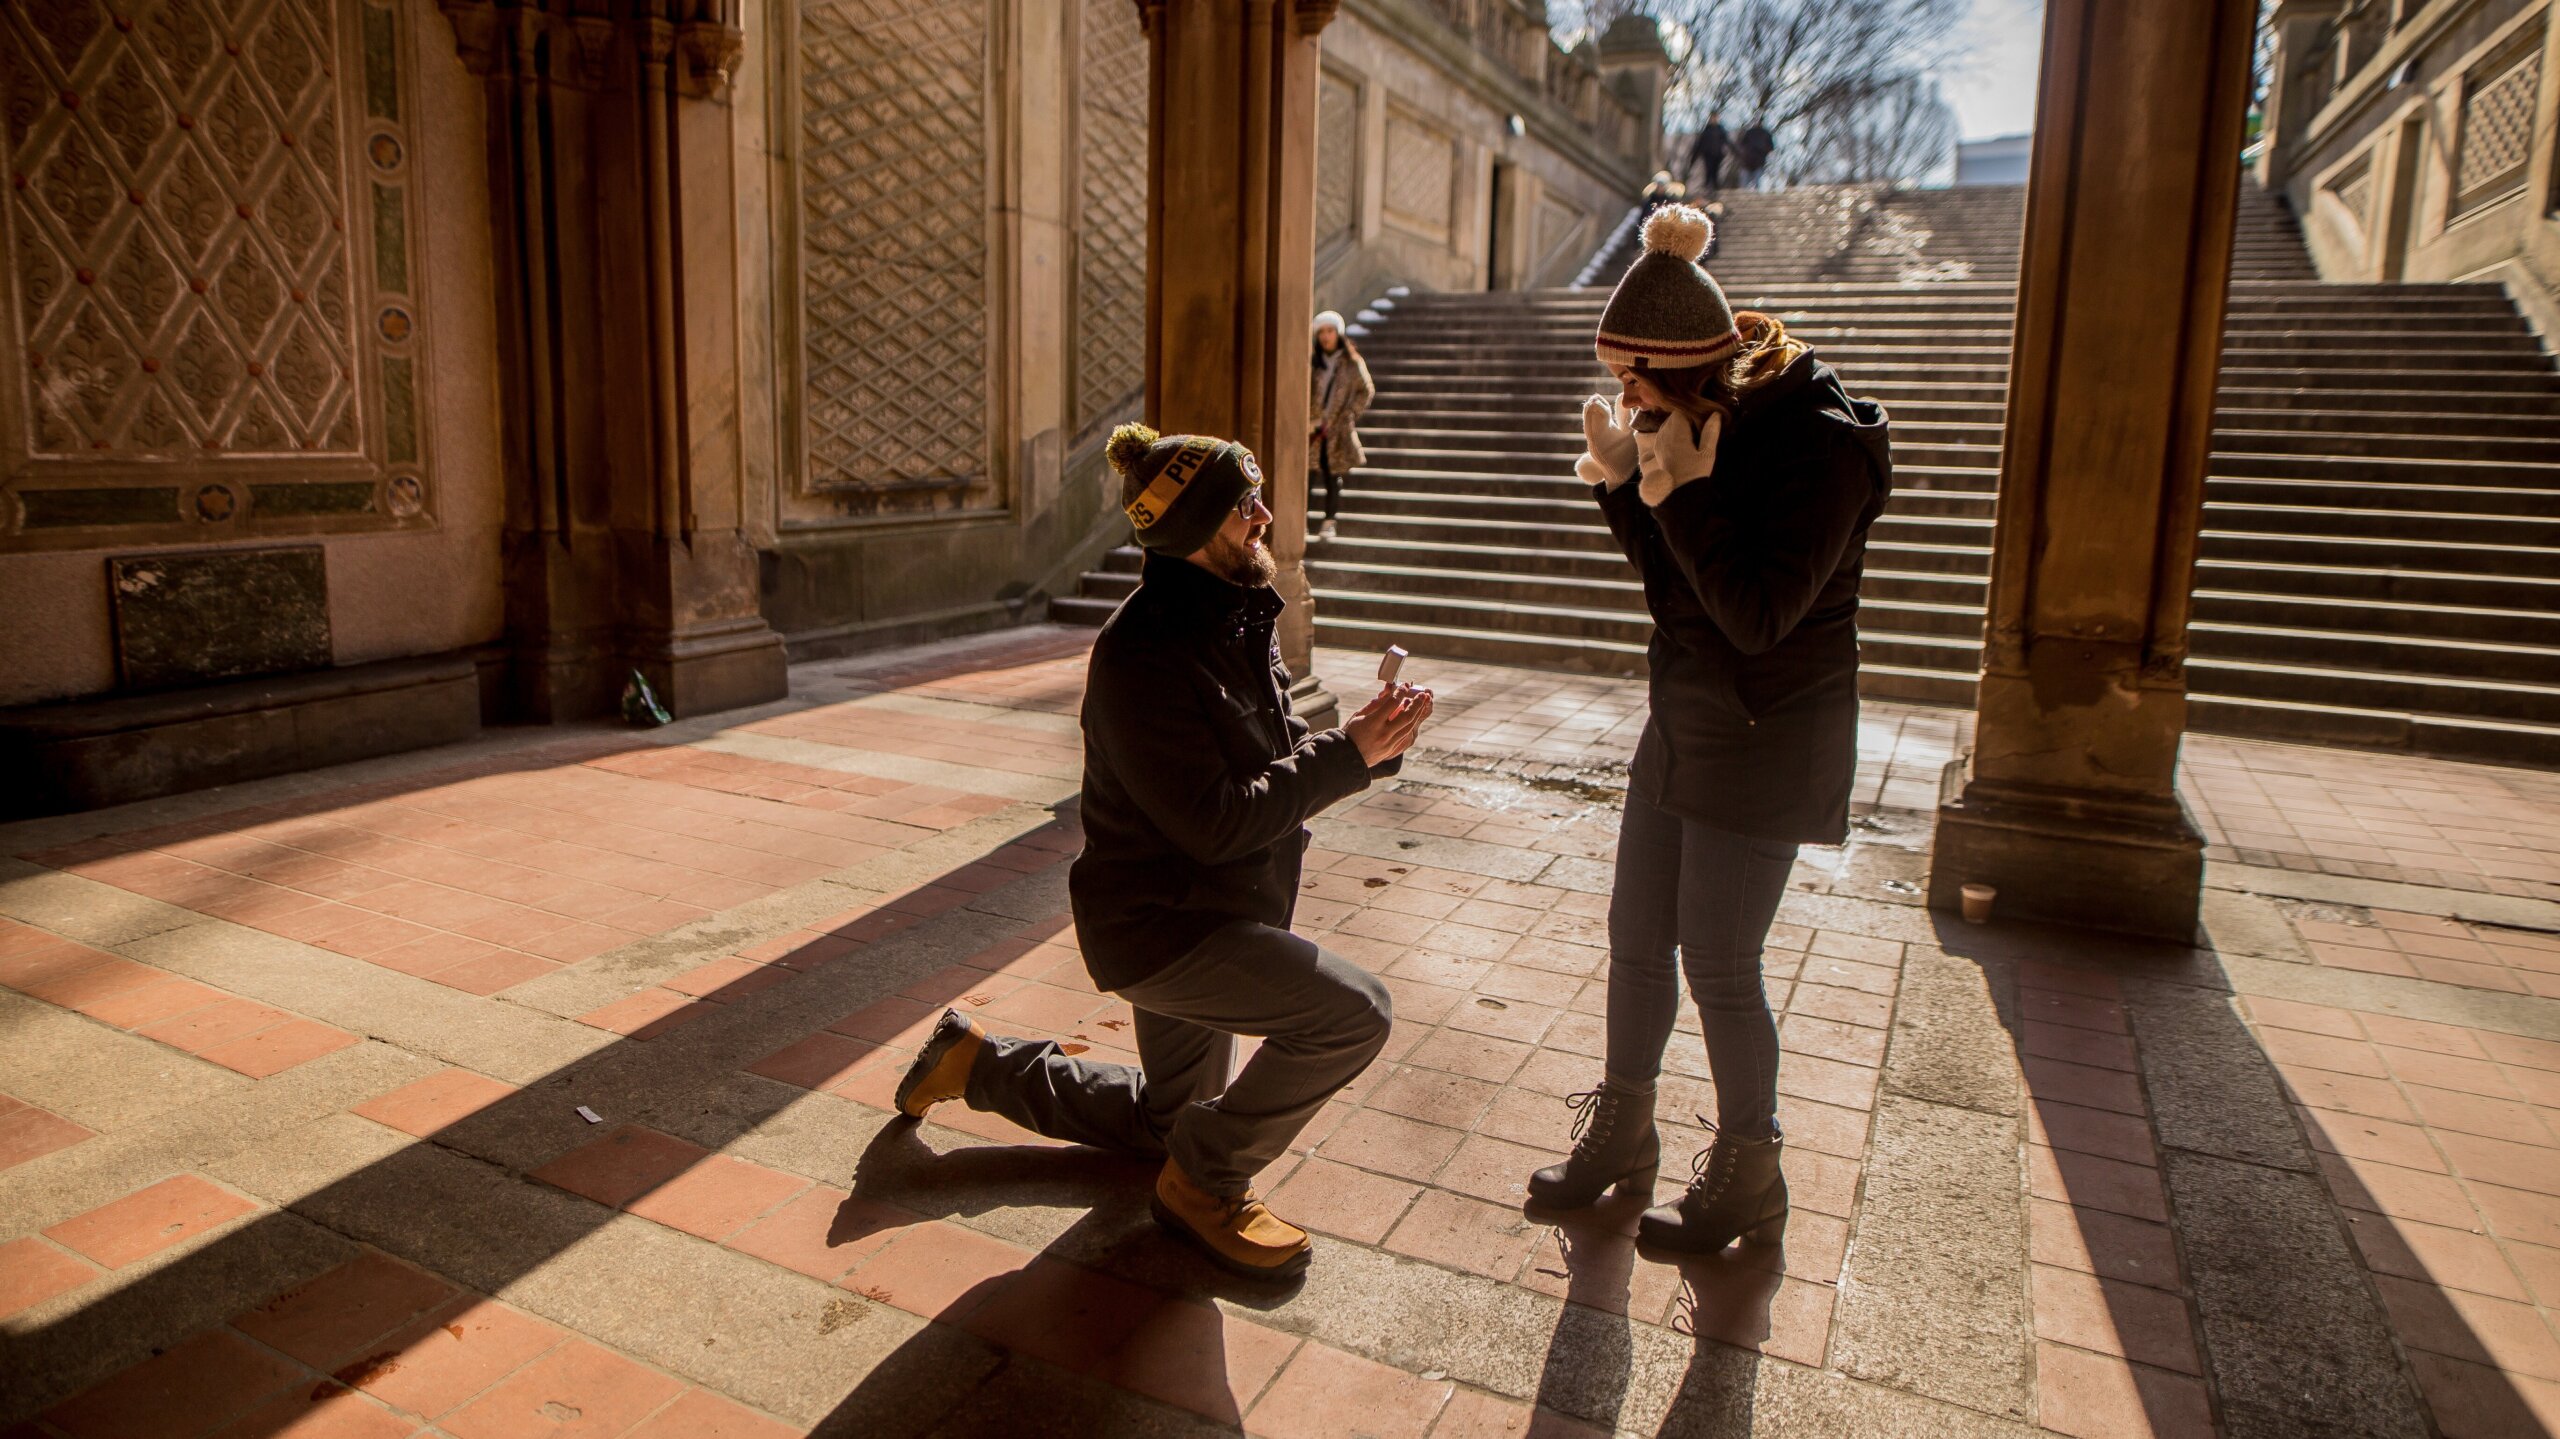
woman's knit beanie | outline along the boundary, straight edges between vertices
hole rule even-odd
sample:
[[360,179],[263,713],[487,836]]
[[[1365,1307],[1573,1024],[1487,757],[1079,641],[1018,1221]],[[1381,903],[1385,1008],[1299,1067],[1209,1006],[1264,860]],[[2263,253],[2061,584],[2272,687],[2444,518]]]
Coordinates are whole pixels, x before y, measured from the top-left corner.
[[1162,436],[1143,424],[1130,423],[1115,428],[1106,447],[1107,460],[1122,479],[1123,506],[1141,548],[1174,556],[1188,556],[1207,546],[1247,493],[1262,485],[1261,472],[1249,451],[1235,442],[1195,435]]
[[1651,214],[1643,228],[1644,249],[1611,294],[1598,327],[1595,351],[1604,365],[1657,370],[1688,368],[1718,362],[1733,355],[1741,343],[1734,316],[1719,285],[1698,265],[1713,235],[1712,223],[1704,212],[1688,205],[1668,205]]

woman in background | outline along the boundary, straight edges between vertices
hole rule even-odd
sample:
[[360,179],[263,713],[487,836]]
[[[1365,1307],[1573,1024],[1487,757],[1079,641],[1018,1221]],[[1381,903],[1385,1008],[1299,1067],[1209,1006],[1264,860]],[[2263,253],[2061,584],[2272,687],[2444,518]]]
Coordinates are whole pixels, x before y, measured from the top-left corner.
[[1336,539],[1341,486],[1345,477],[1367,459],[1355,426],[1375,394],[1373,381],[1338,312],[1325,311],[1314,319],[1310,417],[1310,466],[1321,476],[1324,505],[1319,539]]

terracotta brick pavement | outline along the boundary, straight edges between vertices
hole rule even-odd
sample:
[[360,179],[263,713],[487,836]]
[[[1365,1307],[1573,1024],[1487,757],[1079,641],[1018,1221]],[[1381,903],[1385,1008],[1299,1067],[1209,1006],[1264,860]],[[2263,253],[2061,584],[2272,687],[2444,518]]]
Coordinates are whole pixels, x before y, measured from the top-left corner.
[[[2150,952],[2007,929],[1949,930],[1861,873],[1863,846],[1897,875],[1963,718],[1871,705],[1862,737],[1860,845],[1808,856],[1767,954],[1795,1210],[1785,1246],[1674,1269],[1635,1252],[1632,1198],[1560,1222],[1523,1212],[1521,1180],[1569,1143],[1568,1096],[1598,1076],[1614,782],[1642,708],[1624,683],[1415,662],[1444,698],[1428,754],[1318,826],[1298,928],[1382,975],[1399,1015],[1389,1049],[1262,1181],[1322,1238],[1303,1292],[1251,1296],[1145,1224],[1142,1164],[1083,1156],[951,1105],[918,1130],[888,1116],[888,1090],[943,1005],[1098,1058],[1129,1060],[1129,1011],[1084,976],[1061,884],[1080,834],[1020,795],[1071,776],[1082,636],[1044,630],[808,670],[825,701],[739,729],[521,740],[244,794],[246,804],[165,807],[0,832],[35,865],[254,931],[311,967],[314,986],[218,988],[60,907],[0,886],[0,1001],[99,1063],[155,1041],[227,1066],[255,1124],[205,1130],[179,1172],[104,1152],[62,1067],[0,1068],[0,1238],[0,1321],[37,1360],[0,1414],[40,1433],[602,1433],[787,1434],[876,1405],[938,1404],[952,1432],[993,1431],[1014,1371],[1065,1429],[1198,1421],[1259,1434],[1651,1433],[1715,1392],[1705,1373],[1756,1373],[1770,1432],[1994,1432],[2011,1419],[2074,1435],[2217,1433],[2261,1398],[2227,1318],[2232,1267],[2193,1166],[2224,1155],[2193,1104],[2199,1055],[2217,1096],[2261,1087],[2301,1162],[2344,1239],[2287,1262],[2347,1282],[2387,1363],[2365,1376],[2446,1435],[2535,1433],[2560,1419],[2560,1025],[2545,983],[2560,961],[2530,907],[2546,899],[2560,791],[2533,773],[2191,740],[2190,795],[2227,865],[2394,885],[2385,904],[2217,891],[2269,921],[2271,950]],[[1869,1201],[1926,1180],[1889,1137],[1928,1106],[2012,1133],[2016,1168],[1993,1182],[2020,1241],[1980,1259],[1994,1283],[1943,1308],[1992,1320],[1942,1348],[1981,1367],[1943,1380],[1924,1304],[1907,1337],[1912,1373],[1877,1371],[1851,1294],[1892,1288],[1898,1220]],[[502,1047],[467,1065],[335,1022],[343,993],[426,984],[562,1057],[527,1064]],[[72,1338],[126,1271],[238,1293],[229,1323],[129,1336],[164,1353],[111,1364]],[[1682,1017],[1665,1064],[1663,1193],[1684,1183],[1714,1098],[1693,1015]],[[346,1251],[275,1291],[222,1256],[281,1242],[286,1207]],[[517,1214],[503,1261],[426,1190],[442,1182]],[[2364,856],[2395,795],[2451,846]],[[2410,886],[2522,904],[2492,922]],[[555,973],[594,1003],[553,1012],[530,1003]],[[613,1296],[629,1286],[667,1312],[640,1324]],[[2465,808],[2508,826],[2499,845],[2458,823]],[[1968,1065],[1966,1110],[1930,1064]],[[1324,655],[1342,693],[1366,657]],[[797,1297],[740,1313],[744,1292]],[[606,1123],[566,1116],[590,1092]]]

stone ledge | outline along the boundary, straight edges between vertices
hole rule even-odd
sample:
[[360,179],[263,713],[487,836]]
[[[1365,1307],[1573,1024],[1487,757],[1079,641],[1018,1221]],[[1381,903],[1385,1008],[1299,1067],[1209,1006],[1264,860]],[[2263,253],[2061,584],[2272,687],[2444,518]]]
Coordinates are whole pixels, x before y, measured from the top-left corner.
[[85,810],[447,743],[479,732],[478,668],[466,654],[375,662],[297,675],[265,677],[185,690],[0,710],[0,772],[24,778],[0,793],[0,818],[20,818]]

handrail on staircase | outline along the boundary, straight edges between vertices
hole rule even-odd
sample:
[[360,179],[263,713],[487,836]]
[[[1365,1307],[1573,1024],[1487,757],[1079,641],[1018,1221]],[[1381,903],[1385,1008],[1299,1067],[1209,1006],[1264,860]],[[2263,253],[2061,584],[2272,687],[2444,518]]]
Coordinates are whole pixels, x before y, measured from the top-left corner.
[[1590,288],[1604,279],[1608,263],[1625,241],[1640,225],[1645,216],[1645,206],[1640,202],[1630,207],[1623,218],[1608,234],[1572,283],[1574,288]]

